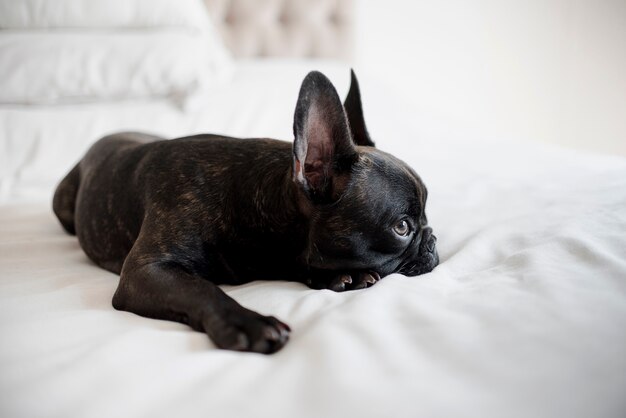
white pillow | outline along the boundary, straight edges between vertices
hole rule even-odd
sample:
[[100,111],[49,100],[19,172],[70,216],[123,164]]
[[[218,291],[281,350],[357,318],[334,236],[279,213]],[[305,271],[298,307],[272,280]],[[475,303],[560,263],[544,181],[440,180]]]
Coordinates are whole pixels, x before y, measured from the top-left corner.
[[231,58],[212,25],[201,0],[0,0],[0,36],[0,104],[46,104],[88,102],[101,100],[170,97],[183,101],[192,93],[222,81],[231,73]]
[[176,27],[201,27],[205,24],[206,16],[206,9],[201,0],[0,0],[0,29],[40,29],[63,28],[109,28]]
[[0,103],[25,104],[40,104],[69,103],[131,98],[162,97],[184,98],[189,94],[203,89],[221,77],[221,62],[212,55],[204,37],[196,36],[181,30],[89,32],[80,33],[56,31],[47,34],[35,32],[0,34]]

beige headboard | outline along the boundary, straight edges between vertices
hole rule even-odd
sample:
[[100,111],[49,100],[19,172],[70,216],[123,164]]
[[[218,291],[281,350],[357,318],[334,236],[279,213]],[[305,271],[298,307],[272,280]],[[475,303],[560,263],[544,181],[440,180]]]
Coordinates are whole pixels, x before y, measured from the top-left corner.
[[218,27],[227,46],[235,57],[312,57],[333,58],[347,60],[351,58],[353,26],[352,0],[204,0],[214,21]]

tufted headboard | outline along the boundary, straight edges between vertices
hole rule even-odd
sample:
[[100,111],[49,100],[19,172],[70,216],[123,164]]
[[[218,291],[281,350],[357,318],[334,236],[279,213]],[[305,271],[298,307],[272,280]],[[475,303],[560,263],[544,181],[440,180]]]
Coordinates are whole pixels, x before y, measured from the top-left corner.
[[271,56],[276,57],[316,57],[349,60],[351,56],[353,31],[352,0],[204,0],[211,16],[220,31],[224,41],[235,57],[243,58]]

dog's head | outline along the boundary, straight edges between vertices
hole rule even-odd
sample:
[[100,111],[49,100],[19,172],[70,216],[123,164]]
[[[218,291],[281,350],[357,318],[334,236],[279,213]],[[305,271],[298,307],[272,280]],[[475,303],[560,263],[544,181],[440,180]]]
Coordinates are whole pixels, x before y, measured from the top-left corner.
[[310,267],[327,270],[372,270],[383,276],[396,272],[411,276],[429,272],[439,263],[435,245],[436,239],[427,223],[425,212],[427,190],[418,175],[408,165],[391,155],[376,149],[365,126],[358,83],[353,71],[349,93],[343,106],[333,84],[320,72],[312,72],[303,80],[294,116],[293,178],[298,190],[300,208],[309,220],[308,242],[303,256]]

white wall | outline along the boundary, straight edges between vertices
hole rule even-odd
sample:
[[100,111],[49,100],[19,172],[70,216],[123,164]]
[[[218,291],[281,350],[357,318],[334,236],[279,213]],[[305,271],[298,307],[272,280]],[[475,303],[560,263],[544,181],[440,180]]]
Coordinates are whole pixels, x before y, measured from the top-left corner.
[[483,135],[501,139],[532,140],[545,141],[580,148],[626,155],[626,0],[431,0],[357,0],[357,36],[355,62],[357,67],[384,77],[389,88],[410,92],[412,104],[418,108],[440,113],[449,123],[474,129]]

